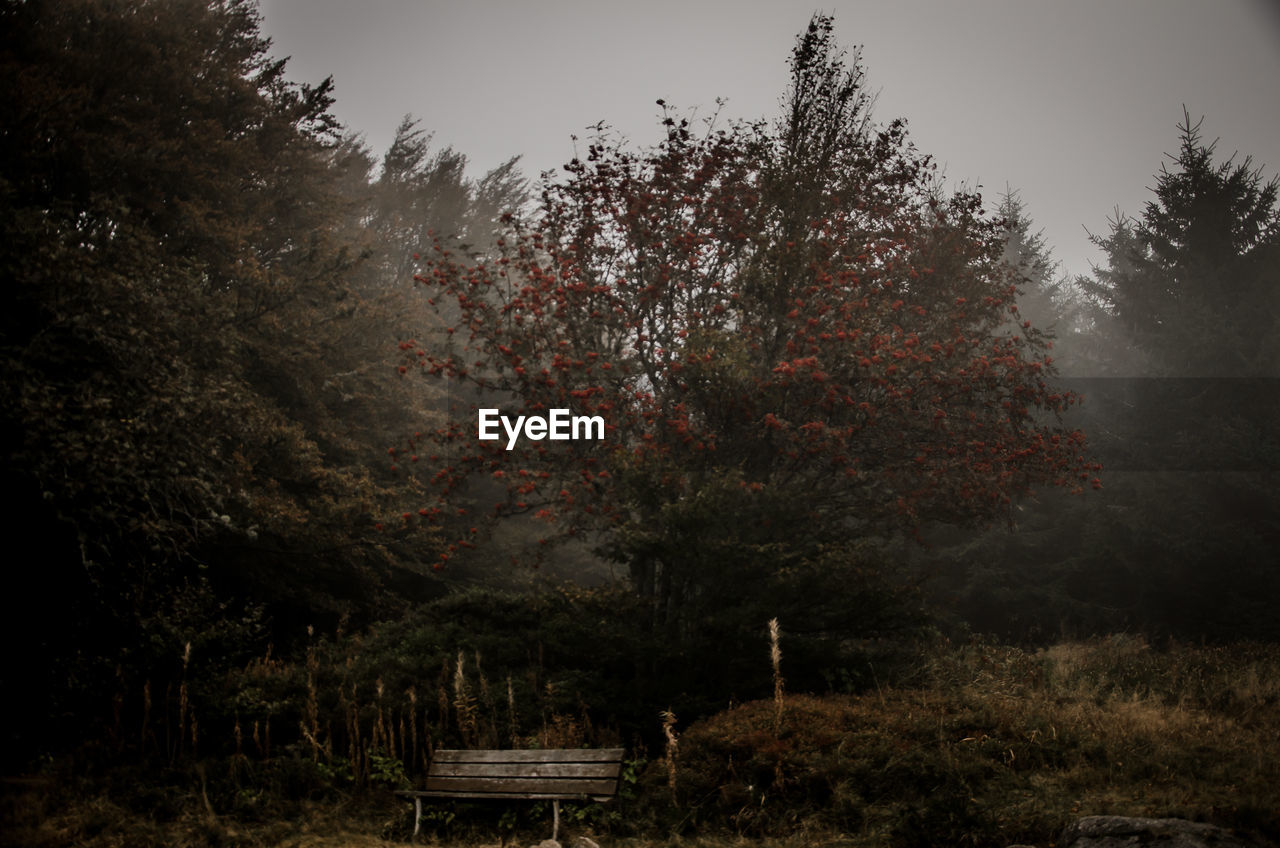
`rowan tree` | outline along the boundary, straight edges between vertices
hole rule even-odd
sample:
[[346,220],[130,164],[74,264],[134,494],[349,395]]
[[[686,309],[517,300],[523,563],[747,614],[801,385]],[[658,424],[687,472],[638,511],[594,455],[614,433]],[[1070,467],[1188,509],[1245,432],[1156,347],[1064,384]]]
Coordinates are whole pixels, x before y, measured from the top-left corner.
[[447,516],[446,499],[479,474],[503,484],[495,513],[533,513],[549,522],[548,535],[600,532],[606,549],[628,566],[635,590],[654,600],[660,620],[688,623],[698,599],[732,592],[752,575],[856,556],[853,546],[911,531],[923,521],[986,522],[1006,514],[1014,498],[1038,483],[1079,488],[1092,480],[1081,433],[1063,431],[1053,420],[1072,400],[1050,386],[1051,363],[1040,336],[1007,319],[1016,312],[1017,275],[1003,262],[1004,236],[975,193],[939,191],[931,161],[910,145],[903,121],[873,127],[861,67],[835,48],[830,18],[815,17],[792,51],[792,82],[779,123],[694,127],[661,102],[665,136],[652,150],[634,152],[605,134],[543,188],[538,215],[531,222],[512,217],[498,256],[480,261],[438,239],[426,254],[418,280],[460,311],[451,352],[435,354],[406,343],[411,360],[429,372],[479,385],[512,418],[562,407],[606,422],[602,441],[479,442],[474,409],[435,436],[450,445],[452,459],[434,474],[443,499],[421,510],[431,520]]

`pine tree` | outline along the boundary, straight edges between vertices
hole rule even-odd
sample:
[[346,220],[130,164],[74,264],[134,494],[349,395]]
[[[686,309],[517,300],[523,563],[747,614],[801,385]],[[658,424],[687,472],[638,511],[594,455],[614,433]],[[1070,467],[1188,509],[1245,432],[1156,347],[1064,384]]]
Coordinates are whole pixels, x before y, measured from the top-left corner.
[[1214,156],[1216,143],[1204,143],[1199,132],[1203,119],[1193,124],[1184,109],[1179,154],[1156,175],[1155,195],[1137,221],[1118,214],[1107,237],[1093,239],[1106,253],[1108,266],[1099,270],[1092,292],[1152,358],[1156,373],[1168,376],[1258,376],[1274,374],[1280,346],[1280,208],[1277,204],[1280,176],[1265,182],[1249,156],[1237,164],[1234,156],[1217,164]]
[[[332,84],[294,85],[260,33],[256,5],[248,0],[3,0],[0,9],[0,269],[6,306],[0,313],[0,433],[4,434],[3,487],[10,499],[3,527],[41,554],[5,587],[5,624],[35,644],[28,667],[6,666],[3,686],[60,695],[67,701],[37,705],[42,720],[101,700],[116,678],[163,674],[168,653],[192,640],[196,658],[230,661],[262,635],[263,605],[292,639],[342,606],[367,611],[386,603],[393,541],[375,530],[373,512],[403,481],[387,468],[386,449],[353,440],[339,376],[360,367],[363,351],[346,339],[370,318],[349,282],[361,261],[370,159],[342,134],[330,112]],[[406,549],[432,549],[429,538],[403,539]]]
[[1082,558],[1096,585],[1114,587],[1097,601],[1108,605],[1116,594],[1141,600],[1129,605],[1132,626],[1193,637],[1274,636],[1272,608],[1280,598],[1280,584],[1271,565],[1280,536],[1280,492],[1275,485],[1280,411],[1273,386],[1280,346],[1280,179],[1265,180],[1250,159],[1215,161],[1215,143],[1206,143],[1184,109],[1178,154],[1157,173],[1153,198],[1137,219],[1116,213],[1108,237],[1095,239],[1107,257],[1088,285],[1107,313],[1103,326],[1115,351],[1130,343],[1138,351],[1146,379],[1108,381],[1108,392],[1085,403],[1097,432],[1107,434],[1100,447],[1112,509],[1099,514],[1090,531],[1095,549]]

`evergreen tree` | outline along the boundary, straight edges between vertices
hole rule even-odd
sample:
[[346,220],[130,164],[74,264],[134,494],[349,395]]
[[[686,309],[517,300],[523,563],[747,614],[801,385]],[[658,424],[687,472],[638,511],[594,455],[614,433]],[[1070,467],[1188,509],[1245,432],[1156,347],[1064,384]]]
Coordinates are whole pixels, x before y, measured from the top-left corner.
[[[4,688],[49,693],[27,728],[38,739],[43,722],[108,709],[110,691],[172,676],[188,641],[196,664],[233,662],[271,627],[278,638],[302,639],[306,625],[401,603],[388,588],[422,594],[431,585],[413,573],[415,560],[434,546],[427,534],[380,534],[373,525],[381,504],[411,497],[411,484],[386,463],[387,446],[359,417],[414,419],[390,387],[370,408],[352,405],[348,374],[384,366],[387,384],[397,376],[385,350],[396,350],[388,319],[355,283],[365,253],[371,157],[342,135],[329,110],[331,83],[303,87],[288,82],[284,62],[271,59],[250,0],[3,0],[0,11],[0,267],[7,302],[0,314],[0,356],[5,372],[0,418],[4,439],[5,530],[40,552],[38,560],[9,571],[4,622],[33,649],[4,669]],[[380,353],[362,343],[375,325],[383,328]]]
[[1280,342],[1280,208],[1277,204],[1280,176],[1265,182],[1248,157],[1238,164],[1233,156],[1220,163],[1214,161],[1216,142],[1205,145],[1199,132],[1203,119],[1193,125],[1185,110],[1178,155],[1157,174],[1154,195],[1138,221],[1118,214],[1107,237],[1093,239],[1106,252],[1107,266],[1098,270],[1091,291],[1152,358],[1155,373],[1167,376],[1273,376]]
[[1003,195],[997,208],[1005,235],[1004,259],[1013,271],[1019,287],[1017,320],[1013,323],[1029,332],[1043,334],[1050,344],[1054,361],[1061,373],[1075,375],[1097,373],[1099,354],[1096,349],[1096,331],[1098,320],[1093,304],[1085,295],[1078,281],[1067,276],[1055,258],[1042,230],[1036,230],[1025,203],[1014,190]]
[[[1104,381],[1085,406],[1106,472],[1108,506],[1088,531],[1095,548],[1083,559],[1081,594],[1108,606],[1125,597],[1130,626],[1191,637],[1275,636],[1273,606],[1280,601],[1280,584],[1271,565],[1280,536],[1280,492],[1273,478],[1280,452],[1280,406],[1272,389],[1280,336],[1280,180],[1265,181],[1249,159],[1219,162],[1184,110],[1178,155],[1157,173],[1154,194],[1138,220],[1116,213],[1109,236],[1095,239],[1108,260],[1088,286],[1104,308],[1113,351],[1134,346],[1146,378]],[[1111,587],[1102,595],[1088,586]]]

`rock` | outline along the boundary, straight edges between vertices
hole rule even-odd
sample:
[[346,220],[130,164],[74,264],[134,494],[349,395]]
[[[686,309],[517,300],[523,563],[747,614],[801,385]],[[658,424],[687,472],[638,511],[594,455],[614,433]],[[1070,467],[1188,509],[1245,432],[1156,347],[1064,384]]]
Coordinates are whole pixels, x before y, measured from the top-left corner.
[[582,836],[575,836],[570,842],[570,848],[601,848],[598,844],[592,840]]
[[1059,843],[1064,848],[1128,848],[1133,845],[1148,848],[1250,848],[1250,844],[1242,840],[1231,832],[1213,825],[1172,818],[1157,819],[1114,816],[1090,816],[1078,820],[1065,828]]
[[557,841],[552,839],[547,839],[538,844],[537,848],[561,848],[561,844]]

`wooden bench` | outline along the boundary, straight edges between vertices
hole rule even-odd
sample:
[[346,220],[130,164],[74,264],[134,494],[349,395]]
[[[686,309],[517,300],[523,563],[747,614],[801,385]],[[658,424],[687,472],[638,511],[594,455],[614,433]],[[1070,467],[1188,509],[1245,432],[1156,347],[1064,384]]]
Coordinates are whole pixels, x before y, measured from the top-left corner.
[[624,750],[619,748],[606,749],[470,750],[437,750],[430,762],[424,789],[396,792],[400,796],[413,799],[415,804],[414,838],[419,834],[423,798],[466,800],[503,799],[549,800],[553,802],[553,840],[558,839],[559,801],[564,800],[605,802],[617,794]]

